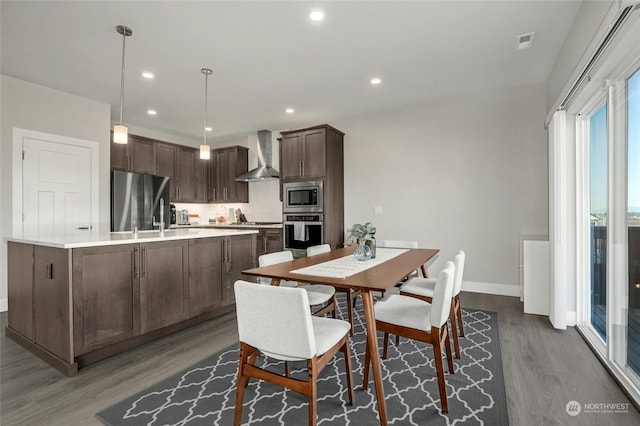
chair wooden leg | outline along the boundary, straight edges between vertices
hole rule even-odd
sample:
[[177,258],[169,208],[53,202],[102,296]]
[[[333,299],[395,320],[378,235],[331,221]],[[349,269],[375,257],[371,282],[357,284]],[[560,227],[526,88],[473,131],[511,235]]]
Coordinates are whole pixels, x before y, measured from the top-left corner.
[[337,314],[336,312],[338,303],[334,292],[334,294],[332,298],[332,302],[331,302],[333,305],[332,316],[335,320],[337,318]]
[[442,352],[440,336],[440,331],[437,327],[432,327],[431,333],[433,337],[433,346],[434,360],[436,368],[437,377],[441,402],[442,413],[448,413],[448,405],[446,389],[446,385],[442,357]]
[[399,346],[400,340],[400,336],[398,335],[396,335],[395,342],[396,347]]
[[369,373],[371,361],[371,356],[370,352],[369,347],[370,346],[366,345],[365,354],[365,359],[363,367],[363,390],[367,390],[368,386]]
[[387,359],[388,347],[389,335],[386,331],[384,334],[383,351],[383,359]]
[[352,376],[352,366],[350,354],[350,350],[349,341],[347,340],[341,349],[344,355],[345,361],[345,372],[347,380],[348,394],[348,401],[350,405],[354,405],[355,398],[354,393],[353,383]]
[[453,303],[457,314],[460,332],[459,336],[464,337],[464,327],[461,306],[459,294],[453,298]]
[[247,354],[247,349],[245,345],[241,343],[240,354],[239,359],[237,384],[235,404],[234,419],[234,426],[240,426],[242,417],[243,401],[245,388],[248,384],[249,378],[243,374],[245,364],[247,357],[252,356]]
[[290,377],[290,366],[289,361],[285,361],[285,375],[286,377]]
[[441,348],[444,343],[446,354],[447,354],[448,368],[450,374],[455,374],[455,367],[453,361],[450,341],[448,328],[448,324],[446,322],[441,330],[442,334],[442,337],[438,336],[441,340]]
[[355,304],[354,300],[353,302],[352,292],[351,290],[347,290],[346,294],[347,298],[347,309],[348,319],[351,326],[350,332],[350,336],[354,336],[353,315],[353,308],[352,304]]
[[315,360],[310,360],[308,363],[308,388],[309,392],[308,396],[309,402],[309,419],[308,424],[311,426],[316,426],[317,422],[317,373],[318,375],[317,366]]
[[454,342],[455,354],[457,359],[461,358],[460,352],[460,348],[458,339],[458,335],[456,321],[456,317],[454,305],[452,302],[450,309],[451,330],[451,334]]

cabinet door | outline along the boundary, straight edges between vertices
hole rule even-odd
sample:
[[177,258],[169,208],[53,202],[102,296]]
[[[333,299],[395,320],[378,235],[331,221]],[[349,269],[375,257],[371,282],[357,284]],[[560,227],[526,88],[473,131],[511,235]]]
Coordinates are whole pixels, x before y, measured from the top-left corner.
[[188,310],[188,291],[187,287],[188,275],[188,242],[184,240],[148,243],[140,245],[140,315],[141,332],[144,333],[177,323],[187,318]]
[[196,169],[196,150],[188,148],[177,147],[176,175],[177,193],[176,201],[193,201],[196,197],[195,187],[196,181],[195,173]]
[[175,178],[176,172],[176,147],[174,146],[162,144],[157,144],[156,149],[156,174],[162,176],[167,176],[171,178],[170,185],[170,201],[176,201],[176,182]]
[[216,152],[218,167],[218,189],[219,193],[218,200],[225,201],[229,201],[230,183],[230,171],[232,168],[230,164],[230,151],[226,150]]
[[240,202],[245,203],[249,202],[248,195],[248,182],[237,182],[234,178],[248,171],[248,149],[240,147],[235,147],[234,149],[230,150],[228,160],[230,165],[227,176],[228,184],[227,199],[231,202]]
[[234,288],[234,284],[236,280],[243,280],[254,281],[255,278],[242,274],[242,270],[253,268],[257,266],[256,248],[256,235],[257,234],[224,237],[225,243],[223,254],[224,263],[223,280],[224,304],[229,305],[235,303]]
[[209,201],[215,202],[218,201],[222,201],[222,195],[219,189],[220,188],[219,167],[219,157],[217,151],[212,151],[211,156],[209,168]]
[[283,250],[283,229],[269,229],[265,231],[265,245],[266,253],[271,253]]
[[189,239],[189,317],[196,316],[222,306],[223,301],[222,284],[222,271],[223,267],[222,260],[222,250],[224,239],[222,238]]
[[33,294],[34,270],[34,246],[30,244],[17,243],[8,241],[8,260],[7,264],[8,268],[8,326],[28,339],[33,341]]
[[70,256],[68,250],[35,245],[34,256],[34,279],[33,302],[34,324],[34,342],[41,347],[69,363],[73,363],[73,353],[71,349],[71,317],[70,294],[71,290],[70,273]]
[[302,133],[295,133],[293,134],[284,135],[280,143],[280,176],[281,180],[294,179],[299,179],[302,175],[303,145],[303,140]]
[[135,244],[73,249],[73,271],[74,339],[76,356],[135,336],[140,334],[139,297],[139,246]]
[[127,146],[130,158],[130,171],[139,173],[154,174],[156,173],[156,145],[155,141],[147,139],[139,138],[135,136],[130,136]]
[[304,156],[302,166],[302,177],[307,178],[314,178],[326,176],[326,133],[324,128],[304,132]]
[[129,171],[129,159],[127,149],[127,145],[116,144],[111,141],[110,144],[110,162],[111,170],[124,171]]

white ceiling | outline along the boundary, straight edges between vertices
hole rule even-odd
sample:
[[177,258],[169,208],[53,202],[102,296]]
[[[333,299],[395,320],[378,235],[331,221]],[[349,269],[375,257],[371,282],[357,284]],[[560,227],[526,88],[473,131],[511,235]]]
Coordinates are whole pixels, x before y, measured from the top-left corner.
[[[445,98],[531,85],[545,82],[579,7],[581,1],[323,1],[196,1],[69,1],[68,2],[1,1],[1,70],[3,74],[111,104],[113,120],[119,117],[120,76],[122,36],[115,31],[118,24],[133,28],[133,36],[126,39],[125,123],[196,138],[202,138],[204,94],[204,77],[199,70],[205,66],[215,70],[209,81],[209,122],[215,128],[211,138],[251,133],[260,129],[283,129],[316,124]],[[516,36],[536,31],[532,49],[516,51]],[[325,20],[319,23],[310,22],[307,15],[314,7],[325,11]],[[376,75],[384,80],[380,86],[372,87],[368,81]],[[155,80],[145,80],[140,73],[147,70],[155,73]],[[145,114],[149,107],[159,111],[155,118]],[[287,106],[296,109],[293,115],[285,114]]]

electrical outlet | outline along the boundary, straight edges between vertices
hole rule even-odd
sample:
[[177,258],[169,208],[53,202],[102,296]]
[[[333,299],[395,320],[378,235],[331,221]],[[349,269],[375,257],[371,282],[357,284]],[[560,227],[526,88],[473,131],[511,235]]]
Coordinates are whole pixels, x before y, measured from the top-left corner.
[[377,215],[382,215],[383,213],[383,207],[381,206],[375,206],[374,209],[374,213]]

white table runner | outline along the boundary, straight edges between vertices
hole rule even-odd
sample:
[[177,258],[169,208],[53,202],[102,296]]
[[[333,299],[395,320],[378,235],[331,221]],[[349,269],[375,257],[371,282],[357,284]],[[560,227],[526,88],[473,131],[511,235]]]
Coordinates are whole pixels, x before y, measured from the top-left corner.
[[363,261],[358,261],[351,255],[329,261],[315,265],[291,271],[289,272],[305,275],[309,275],[343,279],[378,265],[408,251],[408,249],[384,248],[377,248],[376,253],[376,258]]

